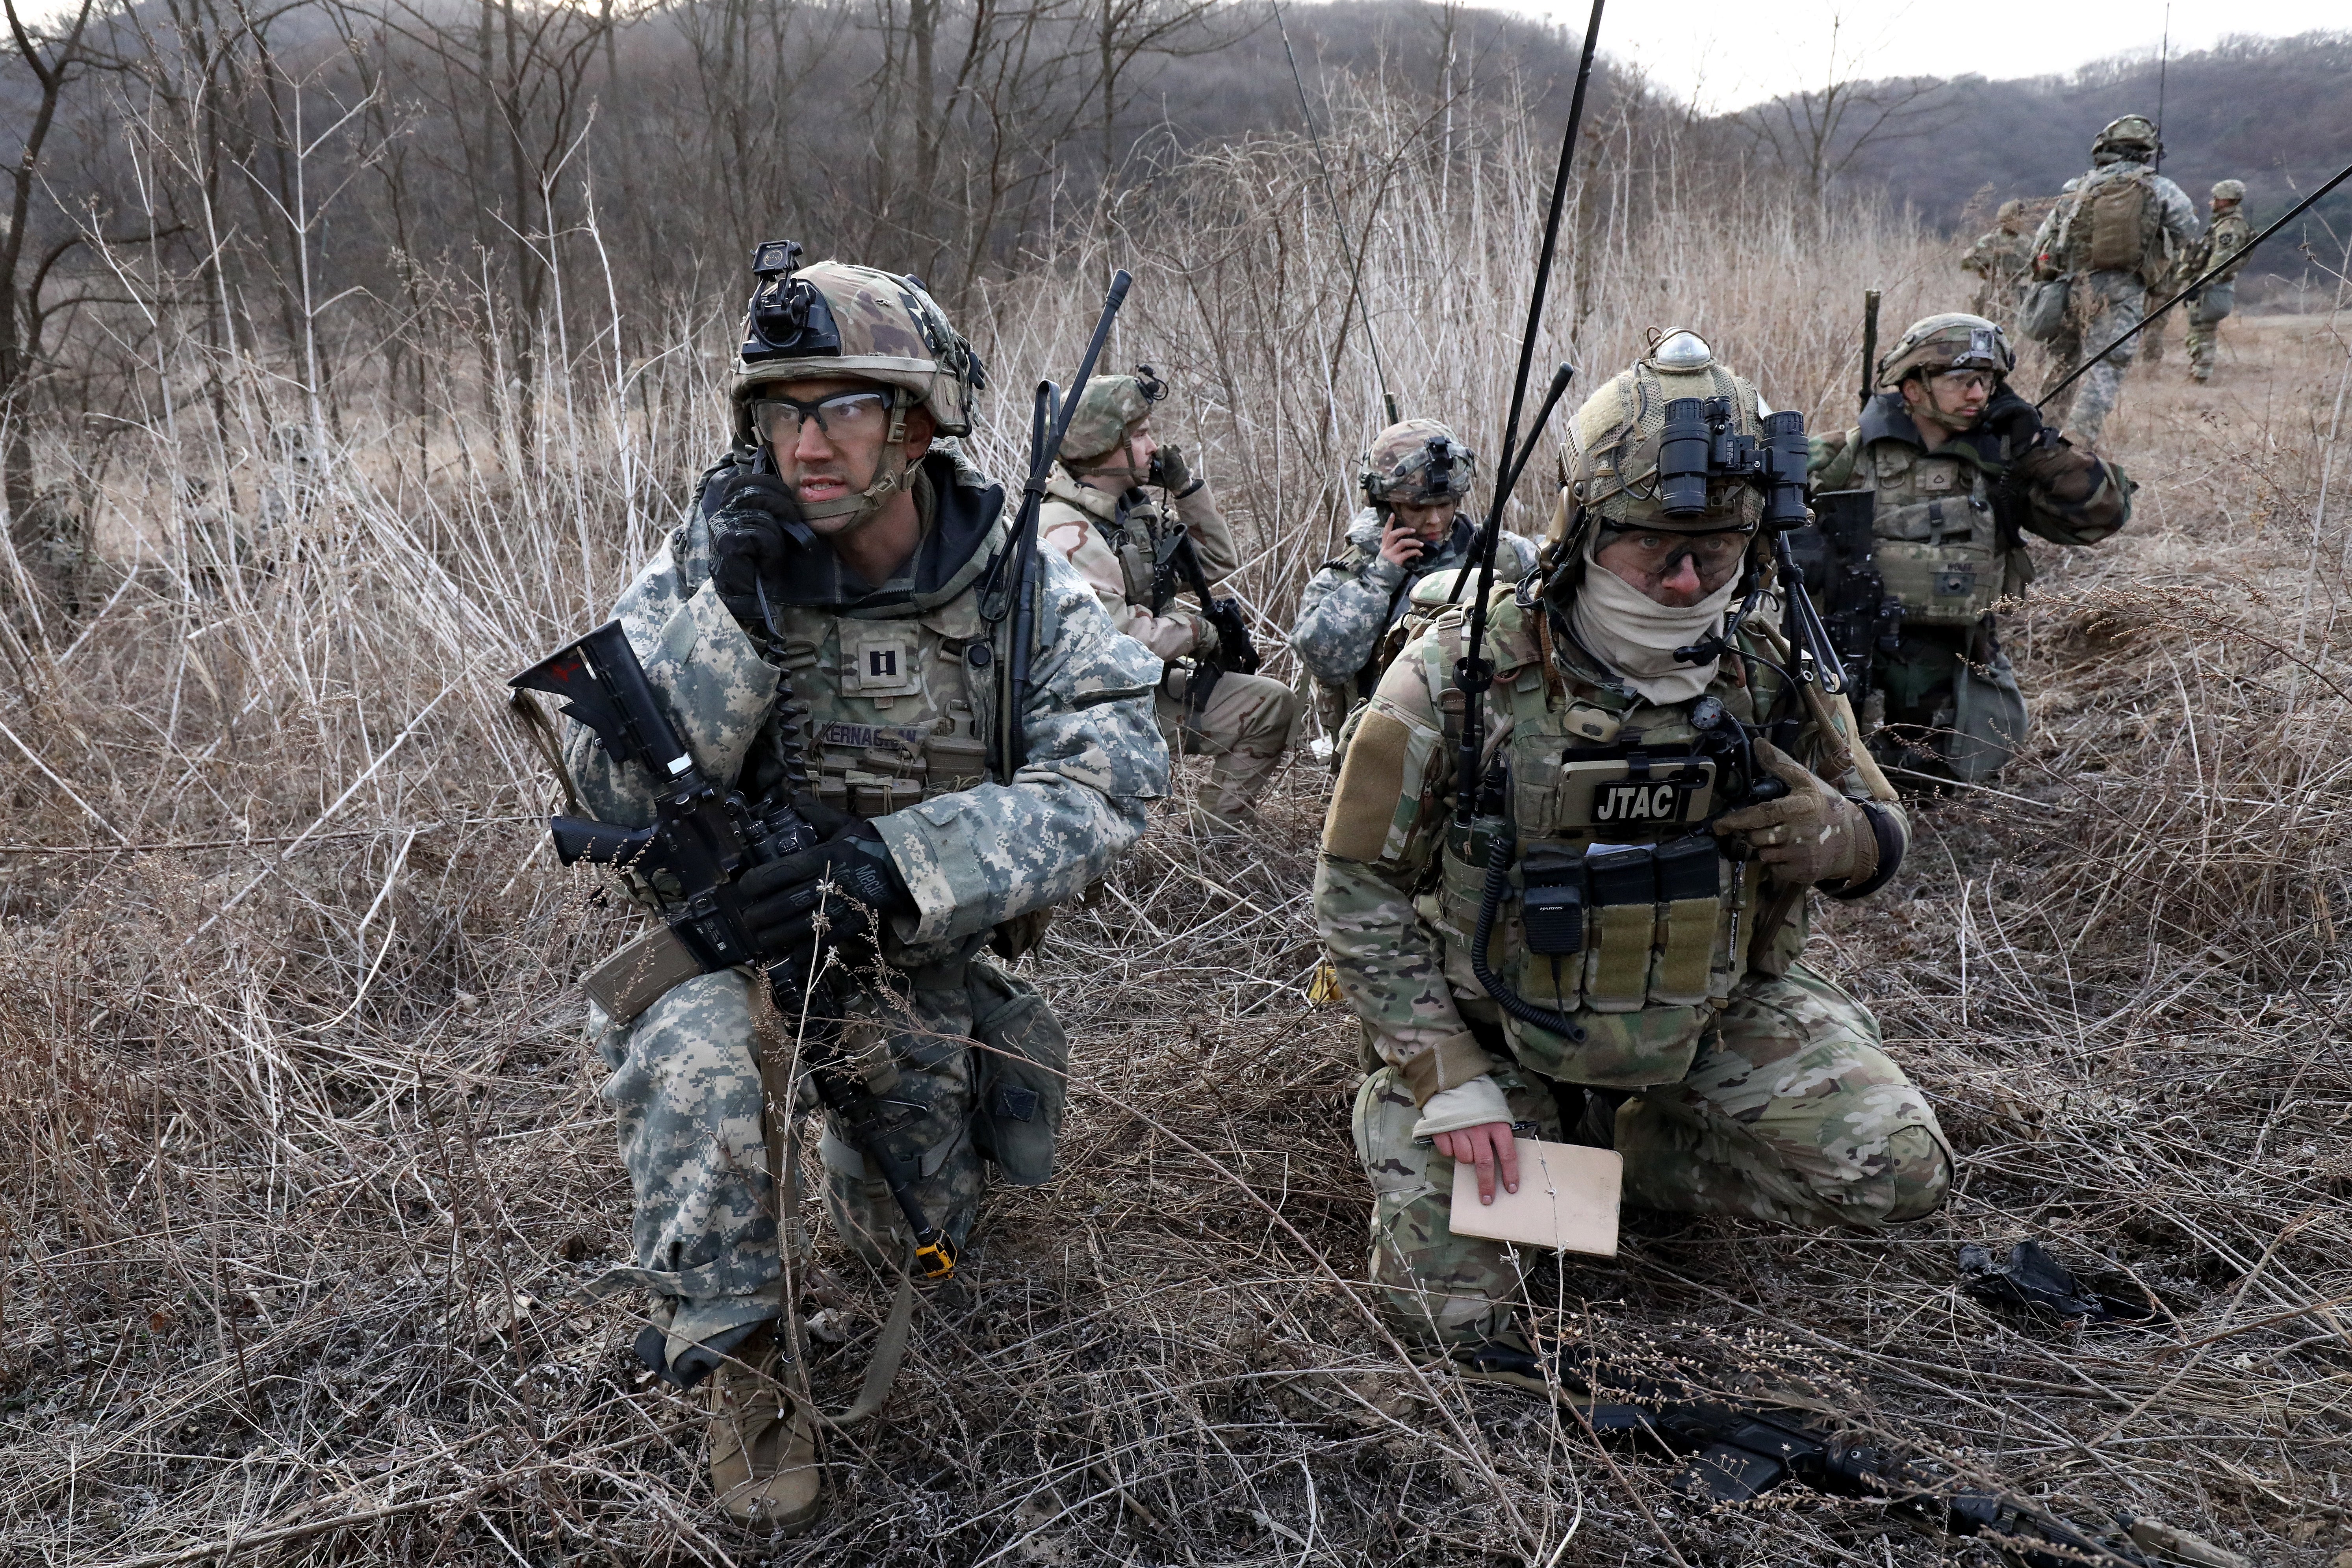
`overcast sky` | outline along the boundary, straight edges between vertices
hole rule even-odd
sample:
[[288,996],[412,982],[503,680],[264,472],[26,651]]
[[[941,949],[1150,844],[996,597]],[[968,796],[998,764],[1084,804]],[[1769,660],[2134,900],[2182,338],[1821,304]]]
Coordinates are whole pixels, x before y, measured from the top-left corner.
[[[1605,10],[1600,31],[1601,53],[1644,68],[1655,86],[1712,111],[1736,107],[1836,78],[1978,74],[1998,79],[2066,72],[2092,60],[2138,49],[2155,54],[2166,28],[2164,0],[1969,0],[1966,5],[1903,0],[1656,0],[1645,5],[1621,0]],[[2284,36],[2323,28],[2352,28],[2352,7],[2343,0],[2177,0],[2170,7],[2171,48],[2176,52],[2209,47],[2229,33]],[[1502,4],[1581,28],[1590,14],[1590,0],[1501,0]]]

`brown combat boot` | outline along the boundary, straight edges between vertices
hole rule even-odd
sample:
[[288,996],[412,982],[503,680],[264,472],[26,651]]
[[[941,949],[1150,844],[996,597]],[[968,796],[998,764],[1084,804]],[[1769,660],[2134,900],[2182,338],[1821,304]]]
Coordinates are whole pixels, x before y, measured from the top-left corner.
[[719,1368],[709,1382],[710,1477],[715,1495],[733,1521],[788,1536],[801,1534],[817,1521],[824,1510],[814,1418],[804,1403],[781,1384],[775,1375],[777,1353],[772,1330],[761,1329]]

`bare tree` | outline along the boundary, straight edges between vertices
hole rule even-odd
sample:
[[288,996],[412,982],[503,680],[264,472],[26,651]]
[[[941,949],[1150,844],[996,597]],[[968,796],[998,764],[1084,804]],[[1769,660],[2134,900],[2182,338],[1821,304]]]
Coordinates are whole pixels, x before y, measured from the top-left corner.
[[1845,18],[1833,14],[1823,87],[1782,96],[1741,112],[1735,120],[1764,158],[1801,178],[1816,203],[1835,181],[1850,170],[1866,148],[1890,141],[1916,138],[1943,128],[1955,111],[1940,78],[1910,78],[1863,80],[1854,78],[1862,58],[1841,51]]

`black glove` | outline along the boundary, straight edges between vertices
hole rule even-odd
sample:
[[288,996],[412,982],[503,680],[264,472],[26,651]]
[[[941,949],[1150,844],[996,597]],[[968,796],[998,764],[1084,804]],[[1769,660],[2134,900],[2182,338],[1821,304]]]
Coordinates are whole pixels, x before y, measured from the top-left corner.
[[1988,405],[1979,421],[1979,427],[2003,440],[2007,451],[2012,458],[2034,447],[2045,426],[2036,406],[2006,384]]
[[719,595],[739,624],[749,631],[764,630],[767,619],[761,605],[760,581],[778,575],[794,547],[806,548],[815,544],[815,536],[803,521],[794,493],[776,476],[739,470],[721,482],[712,524],[712,581]]
[[1180,447],[1171,443],[1157,447],[1149,467],[1148,482],[1163,487],[1172,494],[1188,494],[1193,480]]
[[[853,963],[870,961],[877,952],[878,921],[888,915],[916,913],[918,906],[870,821],[852,816],[847,826],[824,843],[745,872],[737,883],[744,920],[761,954],[772,962],[814,962],[824,951],[839,952]],[[820,904],[826,925],[820,950],[816,927]],[[835,883],[836,890],[821,894],[820,883]]]

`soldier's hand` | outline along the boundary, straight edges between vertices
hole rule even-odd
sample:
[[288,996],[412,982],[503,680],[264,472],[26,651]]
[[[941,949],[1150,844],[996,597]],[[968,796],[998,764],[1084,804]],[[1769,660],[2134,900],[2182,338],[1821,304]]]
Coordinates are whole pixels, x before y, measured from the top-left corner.
[[1193,639],[1188,653],[1195,657],[1205,658],[1214,656],[1220,649],[1221,638],[1215,624],[1206,615],[1193,614],[1191,617],[1193,628]]
[[2043,426],[2040,410],[2005,384],[1987,406],[1981,417],[1981,427],[1990,433],[2003,437],[2011,452],[2023,452],[2038,439]]
[[1494,1202],[1498,1171],[1505,1190],[1515,1194],[1518,1189],[1518,1176],[1512,1123],[1498,1121],[1463,1130],[1436,1133],[1432,1140],[1437,1151],[1461,1163],[1474,1163],[1482,1205]]
[[740,626],[757,629],[763,625],[759,585],[762,578],[776,575],[794,549],[814,546],[816,537],[803,520],[794,492],[774,475],[737,472],[724,480],[711,524],[713,586]]
[[1399,566],[1410,570],[1417,562],[1426,549],[1426,543],[1412,527],[1392,520],[1383,531],[1379,554],[1383,558]]
[[864,956],[871,945],[875,918],[918,911],[915,900],[875,829],[863,818],[849,817],[846,827],[824,843],[745,872],[737,883],[744,920],[759,950],[772,960],[798,959],[813,953],[822,934],[824,949],[853,948]]
[[1181,495],[1192,486],[1192,479],[1181,447],[1171,442],[1157,448],[1151,462],[1152,482],[1159,484],[1173,495]]
[[1811,886],[1825,882],[1852,883],[1865,881],[1877,870],[1878,848],[1873,824],[1861,806],[1760,737],[1755,743],[1756,757],[1768,772],[1789,785],[1789,793],[1780,798],[1725,814],[1714,826],[1718,836],[1739,834],[1782,886]]

